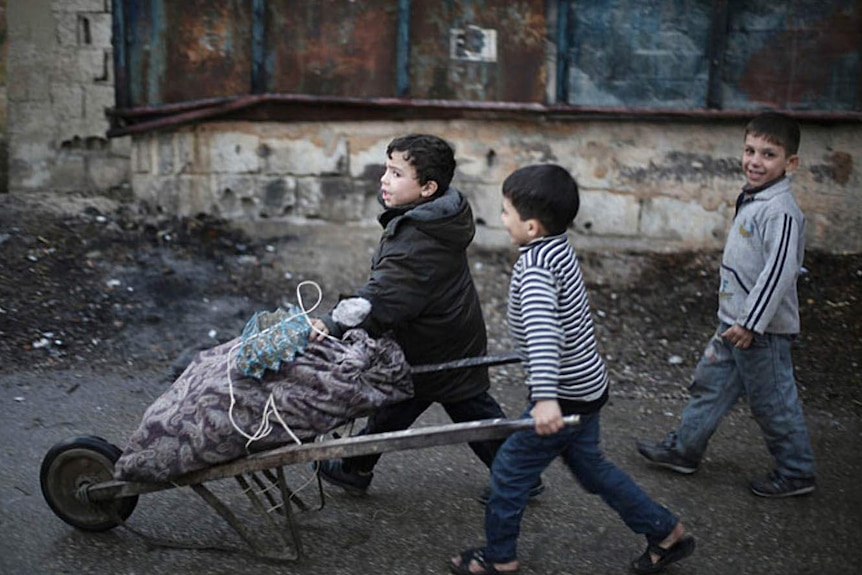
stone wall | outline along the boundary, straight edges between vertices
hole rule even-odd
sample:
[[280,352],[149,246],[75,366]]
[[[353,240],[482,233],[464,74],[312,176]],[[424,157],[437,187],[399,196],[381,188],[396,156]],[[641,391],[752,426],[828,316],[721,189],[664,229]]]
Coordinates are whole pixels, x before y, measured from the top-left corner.
[[109,126],[104,109],[114,106],[110,0],[8,0],[8,59],[7,63],[8,91],[9,189],[13,192],[33,190],[105,190],[129,182],[130,138],[108,140],[105,135]]
[[[714,120],[674,122],[626,121],[460,121],[284,123],[214,122],[110,140],[105,109],[114,105],[110,0],[5,0],[8,36],[6,74],[9,191],[107,191],[130,183],[135,196],[164,215],[208,213],[232,219],[259,233],[300,233],[309,229],[374,230],[377,211],[376,194],[386,144],[395,136],[418,130],[441,135],[456,145],[458,166],[455,184],[469,195],[480,225],[477,243],[491,247],[509,245],[499,222],[500,183],[515,168],[535,162],[556,162],[573,171],[581,185],[583,202],[574,233],[583,247],[658,250],[717,248],[722,245],[741,178],[739,164],[742,123]],[[797,197],[809,218],[809,246],[830,251],[862,252],[862,124],[803,124],[802,165],[795,179]]]
[[[532,163],[553,162],[570,169],[581,185],[582,207],[574,231],[581,247],[650,250],[717,249],[722,245],[733,212],[734,200],[743,181],[740,166],[743,122],[662,123],[609,121],[513,122],[429,121],[425,122],[279,123],[217,122],[135,137],[132,148],[132,185],[135,195],[159,212],[189,215],[208,213],[242,222],[259,233],[292,233],[323,222],[337,224],[342,233],[352,227],[372,226],[379,209],[375,199],[386,146],[393,137],[411,132],[427,132],[443,136],[455,146],[458,165],[454,184],[468,194],[481,227],[476,242],[492,248],[509,244],[499,220],[501,182],[513,169]],[[862,131],[856,124],[827,126],[804,123],[800,168],[794,176],[795,195],[808,218],[808,247],[830,251],[862,252],[862,175],[860,171]]]

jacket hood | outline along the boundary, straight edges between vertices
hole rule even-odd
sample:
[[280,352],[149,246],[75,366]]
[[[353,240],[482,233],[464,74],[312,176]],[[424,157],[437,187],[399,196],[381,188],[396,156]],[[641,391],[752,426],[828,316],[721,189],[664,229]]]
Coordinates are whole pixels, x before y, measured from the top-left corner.
[[392,236],[403,221],[411,221],[423,232],[446,244],[466,248],[475,236],[475,223],[470,205],[462,193],[454,187],[449,187],[443,194],[427,202],[385,209],[378,219],[384,229],[383,236]]

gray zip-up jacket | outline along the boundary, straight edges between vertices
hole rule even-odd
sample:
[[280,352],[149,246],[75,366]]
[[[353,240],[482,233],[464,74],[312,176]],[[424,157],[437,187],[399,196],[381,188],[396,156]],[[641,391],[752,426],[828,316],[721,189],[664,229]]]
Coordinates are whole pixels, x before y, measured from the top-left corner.
[[790,180],[785,176],[766,188],[743,196],[732,224],[724,250],[720,273],[719,304],[718,314],[719,320],[728,324],[738,324],[757,333],[796,334],[800,331],[799,308],[796,284],[803,262],[805,235],[805,219],[791,192]]

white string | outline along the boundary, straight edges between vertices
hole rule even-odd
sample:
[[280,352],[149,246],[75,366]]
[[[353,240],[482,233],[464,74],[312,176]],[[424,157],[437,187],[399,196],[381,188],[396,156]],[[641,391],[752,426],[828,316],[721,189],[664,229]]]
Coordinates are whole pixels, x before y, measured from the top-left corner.
[[[230,403],[228,414],[231,424],[237,432],[247,439],[246,448],[254,442],[266,437],[272,432],[273,427],[270,419],[272,415],[296,444],[301,444],[301,441],[289,427],[279,412],[272,392],[265,403],[260,425],[252,436],[247,433],[234,421],[233,412],[236,401],[234,393],[231,372],[231,355],[244,343],[240,341],[231,348],[228,353],[227,370]],[[331,337],[314,326],[307,314],[312,312],[319,306],[323,299],[322,290],[316,282],[308,280],[298,284],[296,288],[296,296],[300,312],[289,317],[286,322],[302,316],[314,332],[327,337]],[[317,291],[317,301],[307,310],[300,290],[306,285],[312,285]],[[277,326],[272,325],[253,337],[261,336]]]

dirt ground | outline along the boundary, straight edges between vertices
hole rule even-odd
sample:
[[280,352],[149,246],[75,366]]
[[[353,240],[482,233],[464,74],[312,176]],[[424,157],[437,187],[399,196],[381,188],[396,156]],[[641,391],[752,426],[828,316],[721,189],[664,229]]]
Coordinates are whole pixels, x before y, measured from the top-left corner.
[[[127,198],[76,195],[30,194],[23,196],[0,195],[0,371],[73,369],[85,365],[94,369],[139,370],[165,365],[166,379],[196,350],[234,337],[254,311],[273,308],[281,301],[296,301],[296,285],[303,280],[315,280],[323,290],[324,305],[361,284],[378,230],[364,230],[359,241],[347,231],[342,237],[285,234],[280,238],[254,239],[221,221],[210,218],[180,219],[145,213]],[[631,397],[678,397],[715,324],[718,253],[640,254],[639,253],[581,253],[601,347],[612,370],[615,393]],[[862,413],[862,255],[808,253],[799,286],[803,329],[794,356],[801,393],[806,404],[830,410]],[[491,353],[508,350],[504,324],[505,299],[512,252],[475,250],[471,255],[491,337]],[[304,289],[304,298],[313,303],[315,292]]]
[[[349,498],[338,490],[327,491],[328,505],[320,512],[301,516],[309,557],[298,566],[269,566],[243,556],[157,550],[118,529],[102,534],[77,532],[51,514],[39,492],[39,463],[50,446],[70,435],[95,432],[118,444],[134,430],[145,407],[164,390],[195,351],[235,337],[252,313],[296,299],[296,285],[310,279],[322,289],[324,308],[363,282],[379,230],[350,228],[335,234],[321,227],[259,239],[213,218],[179,219],[148,213],[127,197],[46,194],[0,195],[0,403],[5,409],[0,428],[0,571],[12,574],[68,573],[87,574],[189,573],[240,574],[261,572],[341,575],[380,572],[409,575],[445,572],[445,557],[481,540],[481,508],[473,499],[488,478],[465,445],[395,453],[383,457],[368,498]],[[768,454],[744,405],[732,413],[712,441],[701,471],[684,477],[649,467],[634,451],[634,439],[660,436],[673,424],[685,402],[690,374],[715,325],[718,253],[649,254],[616,252],[581,253],[600,343],[612,372],[612,399],[602,413],[605,452],[649,492],[680,515],[698,539],[697,555],[668,571],[679,575],[780,574],[844,575],[858,572],[862,474],[862,255],[808,254],[800,284],[803,330],[793,359],[818,459],[818,490],[813,496],[784,501],[765,500],[748,494],[747,480],[769,469]],[[598,498],[585,496],[557,464],[546,471],[547,492],[527,510],[521,546],[525,574],[621,573],[643,545]],[[132,519],[142,531],[210,542],[230,537],[222,522],[190,504],[182,493],[169,492],[142,498]],[[491,354],[511,350],[503,319],[512,252],[475,250],[470,257],[489,329]],[[511,417],[523,409],[523,388],[519,369],[492,370],[492,391]],[[431,411],[416,425],[446,423],[442,410]],[[314,303],[314,292],[306,287],[307,306]]]

